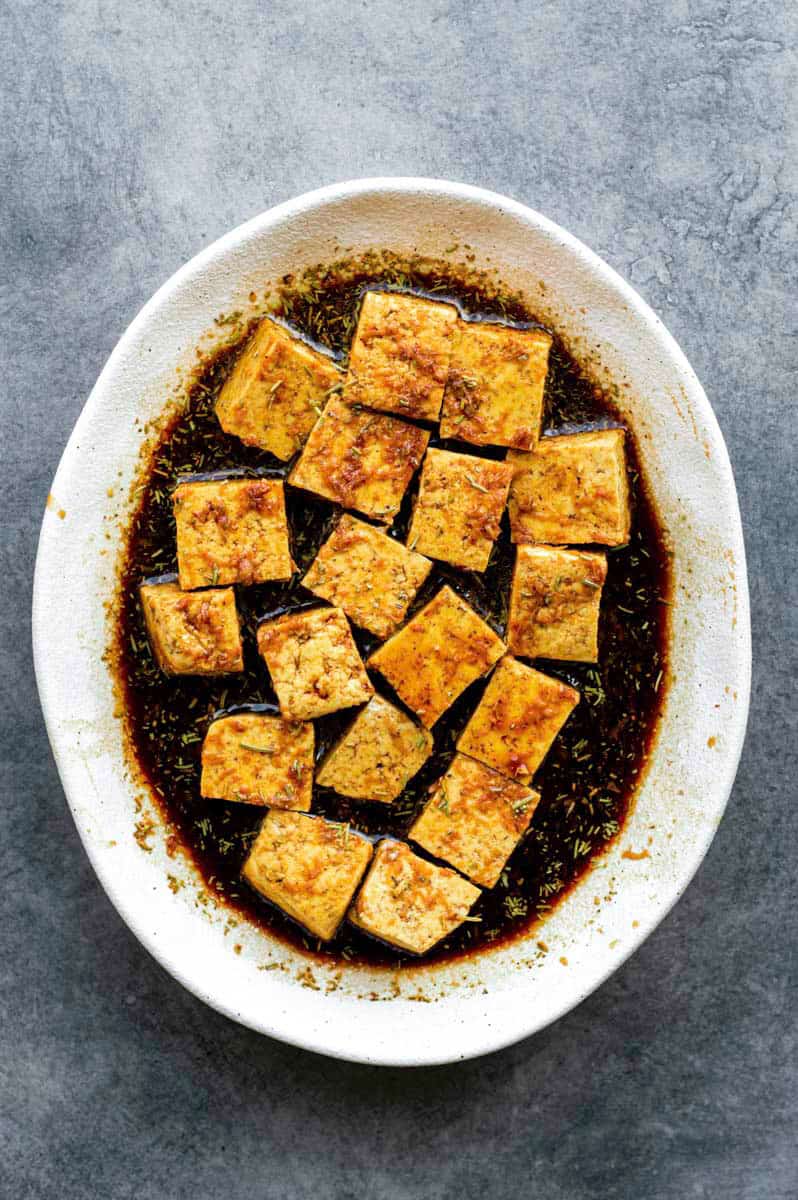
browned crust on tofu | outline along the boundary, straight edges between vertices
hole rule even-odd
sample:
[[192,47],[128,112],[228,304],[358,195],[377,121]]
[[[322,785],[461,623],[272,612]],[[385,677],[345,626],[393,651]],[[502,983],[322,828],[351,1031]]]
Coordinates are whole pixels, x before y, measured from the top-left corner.
[[543,760],[559,731],[580,699],[579,693],[567,685],[507,656],[499,664],[490,679],[480,702],[457,742],[458,750],[523,783],[528,783]]
[[427,451],[421,475],[419,491],[408,536],[408,545],[427,556],[448,562],[455,566],[478,571],[486,570],[494,543],[500,532],[500,524],[513,474],[513,466],[502,462],[433,448]]
[[499,445],[530,450],[539,439],[543,413],[543,402],[551,336],[540,329],[523,330],[500,325],[461,321],[455,334],[441,417],[441,437],[456,438],[482,445]]
[[623,429],[607,429],[581,433],[543,437],[531,453],[510,450],[507,460],[515,469],[509,497],[509,511],[512,540],[517,543],[624,545],[629,541],[631,520]]
[[371,655],[367,665],[378,670],[393,687],[407,706],[418,715],[425,727],[430,728],[472,682],[488,671],[504,652],[504,643],[477,613],[448,587],[444,586],[409,622]]
[[251,886],[317,937],[326,941],[335,935],[373,853],[372,843],[349,827],[303,813],[272,809],[267,814],[242,870],[243,876]]
[[430,790],[430,799],[410,829],[408,837],[434,856],[447,862],[481,886],[491,888],[497,883],[505,864],[529,825],[540,798],[539,794],[463,754],[456,754],[444,776]]
[[432,752],[433,738],[404,713],[379,695],[374,695],[329,753],[317,771],[317,784],[335,789],[339,794],[357,799],[390,803],[399,796],[409,780],[420,770]]
[[381,638],[387,637],[400,625],[417,592],[432,569],[432,563],[374,527],[345,513],[328,539],[322,546],[302,582],[305,587],[316,595],[342,608],[354,623]]
[[324,607],[293,613],[262,623],[257,632],[258,649],[268,668],[283,717],[302,720],[315,718],[340,709],[355,706],[368,700],[374,691],[357,649],[346,617],[341,609]]
[[452,870],[432,864],[414,854],[405,844],[385,839],[379,843],[371,868],[355,901],[347,915],[351,923],[386,942],[414,954],[423,954],[462,924],[481,893],[479,889]]
[[332,389],[343,384],[343,373],[334,361],[289,333],[284,327],[265,317],[253,333],[245,349],[222,388],[216,404],[216,413],[222,429],[245,443],[269,451],[282,460],[290,459],[304,443],[320,414]]
[[598,627],[602,590],[607,574],[607,559],[603,553],[568,550],[559,547],[519,545],[517,549],[511,592],[507,637],[509,648],[514,654],[530,657],[543,657],[563,661],[596,662],[598,658]]
[[181,588],[185,590],[230,583],[252,584],[275,580],[289,580],[294,568],[290,553],[283,484],[281,480],[265,479],[231,479],[227,480],[189,481],[177,485],[172,498],[176,524],[178,569]]
[[302,454],[289,476],[289,483],[388,524],[395,517],[409,483],[423,456],[430,436],[429,432],[392,417],[352,407],[340,400],[331,399],[309,437]]
[[200,792],[203,797],[296,810],[307,811],[311,808],[314,764],[314,727],[309,723],[287,721],[269,714],[241,712],[217,719],[209,727],[202,746],[202,768]]
[[218,675],[243,671],[243,653],[234,592],[232,588],[210,589],[199,592],[183,592],[175,582],[141,584],[139,591],[146,626],[153,654],[160,668],[167,674]]
[[398,293],[367,292],[363,298],[356,333],[351,347],[345,393],[347,401],[417,419],[438,420],[451,353],[451,337],[457,321],[457,310],[450,305]]

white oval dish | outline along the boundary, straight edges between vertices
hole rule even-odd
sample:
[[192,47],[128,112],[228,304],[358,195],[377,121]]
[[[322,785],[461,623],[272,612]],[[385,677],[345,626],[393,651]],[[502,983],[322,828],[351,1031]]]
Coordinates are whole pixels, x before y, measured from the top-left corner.
[[[432,1065],[481,1055],[534,1033],[587,997],[646,938],[684,890],[707,851],[728,800],[744,738],[750,687],[750,630],[744,549],[735,486],[722,436],[704,392],[681,351],[655,314],[617,274],[580,242],[541,215],[505,197],[469,186],[425,179],[373,179],[333,185],[278,206],[226,235],[177,272],[143,308],[116,346],[79,418],[57,470],[41,531],[34,586],[33,631],[36,675],[50,741],[77,828],[104,889],[138,939],[177,980],[227,1016],[263,1033],[329,1055],[376,1064]],[[219,312],[249,308],[248,294],[302,267],[371,248],[442,255],[453,242],[468,246],[476,261],[525,294],[539,315],[566,338],[578,356],[600,361],[608,378],[620,384],[618,403],[637,435],[644,467],[674,550],[670,688],[653,757],[623,834],[544,924],[522,940],[469,960],[400,973],[321,967],[244,922],[231,930],[226,911],[196,904],[196,878],[181,857],[169,858],[157,815],[146,854],[134,838],[141,788],[127,770],[111,675],[102,659],[108,640],[107,602],[114,595],[116,534],[125,515],[120,503],[134,479],[146,423],[157,419],[174,387],[176,366],[188,366]]]

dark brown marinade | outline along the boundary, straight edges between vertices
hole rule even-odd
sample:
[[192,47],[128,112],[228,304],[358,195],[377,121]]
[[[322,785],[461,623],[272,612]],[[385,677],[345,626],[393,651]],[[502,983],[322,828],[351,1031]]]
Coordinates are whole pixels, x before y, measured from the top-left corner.
[[[214,416],[214,400],[244,340],[243,335],[203,365],[185,411],[169,424],[152,456],[148,481],[129,529],[117,633],[119,668],[134,753],[166,816],[216,897],[278,936],[322,958],[396,966],[416,961],[344,925],[333,944],[321,945],[248,889],[240,880],[240,867],[263,814],[258,808],[202,799],[199,794],[200,748],[209,722],[220,712],[254,704],[276,712],[275,696],[255,645],[255,628],[263,618],[318,602],[298,582],[331,527],[338,509],[288,487],[287,502],[293,552],[301,572],[290,583],[236,589],[245,645],[245,673],[216,679],[163,676],[151,657],[136,594],[141,579],[175,571],[175,532],[169,496],[177,479],[188,474],[231,471],[284,477],[289,466],[222,433]],[[450,959],[519,936],[550,910],[621,828],[652,743],[665,679],[669,563],[657,517],[641,479],[634,437],[626,440],[634,514],[630,546],[609,552],[609,571],[602,604],[599,666],[541,662],[542,669],[579,689],[583,698],[534,779],[543,797],[528,833],[493,890],[485,893],[472,914],[482,919],[464,925],[422,961]],[[294,328],[337,354],[344,354],[353,330],[360,296],[367,286],[393,286],[456,302],[465,316],[537,324],[523,305],[490,287],[420,270],[330,270],[283,282],[274,312]],[[353,802],[322,788],[314,792],[314,810],[371,835],[404,836],[430,785],[448,765],[456,739],[485,684],[474,684],[435,726],[435,753],[394,806]],[[618,413],[555,340],[547,386],[546,430],[618,425]],[[513,553],[506,516],[488,568],[482,576],[436,564],[413,609],[423,604],[446,580],[502,634],[505,628]],[[317,757],[321,757],[351,719],[351,710],[316,721]],[[413,496],[412,487],[390,534],[404,538]],[[430,443],[501,458],[504,452],[433,438]],[[357,628],[354,635],[364,657],[377,641]]]

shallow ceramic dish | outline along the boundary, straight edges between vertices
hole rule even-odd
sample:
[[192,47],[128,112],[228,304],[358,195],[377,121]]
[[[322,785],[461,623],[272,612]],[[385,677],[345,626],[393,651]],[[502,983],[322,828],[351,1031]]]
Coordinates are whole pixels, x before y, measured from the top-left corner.
[[[223,237],[178,271],[144,307],[113,351],[73,431],[56,474],[42,527],[34,588],[33,631],[37,680],[53,751],[79,833],[106,892],[136,936],[169,972],[205,1002],[255,1030],[331,1055],[371,1063],[406,1065],[441,1063],[483,1054],[529,1035],[570,1009],[597,987],[645,939],[683,891],[706,853],[727,802],[743,741],[750,685],[750,634],[744,550],[736,494],[725,446],[708,401],[685,357],[656,316],[626,283],[584,245],[534,211],[499,195],[458,184],[418,179],[379,179],[336,185],[282,204]],[[642,459],[674,552],[670,684],[656,748],[631,814],[619,838],[545,923],[521,940],[475,958],[401,972],[322,967],[243,923],[231,929],[227,911],[197,903],[196,878],[180,857],[169,857],[159,820],[127,768],[111,676],[102,659],[108,638],[107,602],[114,594],[116,538],[148,422],[157,419],[174,388],[176,367],[188,369],[219,312],[248,308],[250,293],[301,267],[370,248],[440,255],[454,242],[469,245],[476,261],[525,294],[542,319],[564,336],[576,357],[619,386],[618,404],[637,433]]]

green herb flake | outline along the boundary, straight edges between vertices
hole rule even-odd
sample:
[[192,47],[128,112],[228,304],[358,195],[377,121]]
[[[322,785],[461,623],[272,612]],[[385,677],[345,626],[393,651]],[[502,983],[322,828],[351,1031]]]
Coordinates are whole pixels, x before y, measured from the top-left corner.
[[275,754],[275,749],[271,747],[265,747],[256,745],[242,740],[238,743],[242,748],[252,752],[271,756]]
[[519,896],[512,895],[505,897],[504,904],[505,909],[510,917],[514,919],[527,915],[528,910],[528,904],[526,900]]
[[350,822],[338,824],[336,828],[336,836],[339,842],[345,849],[348,847],[350,835]]

